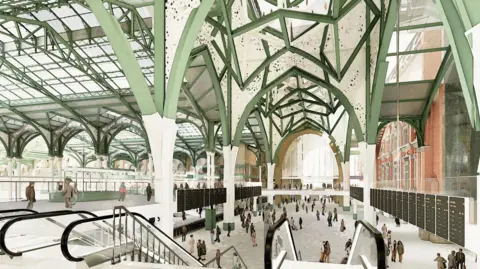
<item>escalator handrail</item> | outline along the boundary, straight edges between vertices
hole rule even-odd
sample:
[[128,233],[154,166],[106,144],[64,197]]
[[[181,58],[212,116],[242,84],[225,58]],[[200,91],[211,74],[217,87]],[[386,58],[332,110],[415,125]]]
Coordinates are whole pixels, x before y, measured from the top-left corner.
[[[233,249],[238,256],[243,265],[244,267],[245,265],[245,269],[248,269],[247,265],[245,263],[239,254],[238,250],[237,250],[233,245],[228,248],[220,253],[220,255],[221,257],[230,250]],[[216,261],[216,257],[215,257],[211,259],[211,260],[204,264],[204,267],[207,267],[215,261]]]
[[[172,243],[182,250],[184,250],[184,252],[194,260],[197,261],[199,266],[203,267],[205,265],[197,259],[192,255],[192,254],[187,251],[177,242],[173,239],[171,238],[167,235],[160,229],[154,225],[150,225],[152,226],[159,232],[164,236],[170,239]],[[133,215],[132,218],[133,216],[135,221],[136,220],[135,217],[139,217],[146,221],[148,224],[148,219],[144,216],[136,212],[131,212],[126,208],[123,206],[115,206],[114,209],[119,209],[123,210],[131,215]],[[148,228],[146,226],[139,222],[144,228]],[[184,261],[183,262],[187,264],[189,264]],[[159,239],[160,238],[157,238],[161,241],[163,241]]]
[[7,210],[0,210],[0,214],[5,213],[23,212],[30,212],[34,214],[37,214],[38,212],[34,210],[28,209],[9,209]]
[[22,256],[22,252],[14,252],[8,249],[5,242],[7,231],[12,225],[18,222],[26,220],[39,219],[53,217],[69,215],[77,214],[78,215],[83,215],[81,214],[89,215],[96,218],[96,214],[86,211],[77,211],[65,210],[61,210],[57,211],[46,212],[34,214],[22,215],[7,222],[1,227],[0,232],[0,249],[7,254],[12,257],[18,256]]
[[[373,234],[375,241],[377,249],[377,269],[385,269],[387,268],[386,263],[386,256],[385,243],[382,235],[373,225],[368,222],[361,220],[357,220],[359,224],[360,223],[372,234]],[[350,251],[354,251],[353,249]]]
[[[274,269],[271,257],[274,238],[275,233],[285,222],[289,223],[288,218],[287,218],[282,214],[279,220],[270,227],[267,232],[265,242],[264,263],[264,268],[267,269]],[[295,259],[298,260],[298,258],[295,243],[292,237],[291,243],[292,241],[293,249],[293,255],[295,255]],[[288,227],[289,231],[290,229],[290,234],[292,234],[291,228],[289,224]]]
[[[68,260],[74,262],[80,262],[84,260],[83,257],[78,258],[71,255],[68,249],[68,243],[70,235],[70,234],[77,225],[79,225],[90,222],[102,221],[108,219],[112,218],[115,216],[114,215],[105,215],[103,216],[97,216],[92,218],[86,219],[77,220],[70,223],[65,229],[63,233],[60,241],[61,243],[61,251],[64,257]],[[124,213],[120,213],[122,214],[115,214],[116,217],[117,216],[123,216],[127,215]]]

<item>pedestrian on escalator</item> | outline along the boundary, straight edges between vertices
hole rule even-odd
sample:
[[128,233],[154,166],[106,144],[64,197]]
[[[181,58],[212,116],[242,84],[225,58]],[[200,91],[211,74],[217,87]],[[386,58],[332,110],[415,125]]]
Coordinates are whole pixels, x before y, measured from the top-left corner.
[[347,256],[348,256],[351,250],[352,246],[352,244],[353,244],[351,239],[348,239],[348,240],[345,245],[345,251],[347,252]]
[[146,188],[147,200],[148,201],[150,201],[152,196],[152,189],[150,184],[149,182]]
[[[465,254],[464,254],[462,249],[460,248],[458,252],[456,253],[457,269],[464,269],[465,267]],[[401,262],[401,259],[400,260]]]
[[27,209],[32,209],[33,207],[33,203],[36,202],[35,195],[34,184],[35,184],[34,182],[30,182],[28,186],[25,191],[26,197],[28,202]]
[[220,244],[220,238],[221,230],[219,226],[217,224],[216,229],[216,235],[215,242],[219,242]]
[[126,194],[127,190],[126,189],[125,183],[122,182],[120,186],[119,193],[120,191],[120,195],[118,201],[124,201]]
[[182,242],[185,242],[186,240],[187,231],[187,227],[185,226],[183,226],[182,229]]
[[63,191],[63,193],[65,204],[65,208],[72,208],[71,203],[71,199],[73,195],[73,189],[71,185],[70,186],[71,180],[71,179],[67,177],[65,180]]
[[218,268],[221,268],[220,262],[221,258],[221,254],[219,249],[217,249],[216,252],[215,258]]

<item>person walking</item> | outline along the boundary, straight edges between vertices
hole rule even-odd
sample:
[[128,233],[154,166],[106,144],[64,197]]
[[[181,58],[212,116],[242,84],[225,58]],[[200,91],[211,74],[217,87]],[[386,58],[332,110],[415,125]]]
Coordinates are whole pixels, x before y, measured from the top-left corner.
[[248,219],[247,218],[245,225],[247,235],[248,234],[250,223]]
[[203,240],[201,244],[202,252],[202,260],[205,261],[206,259],[207,249],[205,241]]
[[386,225],[387,224],[384,224],[381,229],[383,237],[385,238],[387,237],[387,233],[388,229]]
[[330,245],[328,241],[326,241],[325,244],[324,251],[325,253],[324,257],[324,261],[325,263],[329,263],[329,258],[331,251]]
[[190,254],[194,255],[192,254],[194,254],[195,241],[193,237],[193,234],[191,234],[190,237],[190,239],[188,243],[189,247]]
[[296,204],[296,212],[299,212],[299,206],[300,205]]
[[215,258],[217,266],[219,267],[217,268],[221,268],[220,262],[221,258],[221,256],[220,249],[217,249],[216,252]]
[[398,217],[395,218],[396,227],[400,227],[400,221]]
[[197,242],[197,249],[198,259],[199,261],[202,260],[202,241],[199,239]]
[[217,224],[216,229],[216,235],[215,242],[219,242],[219,243],[221,242],[220,239],[221,230],[219,226]]
[[73,196],[71,202],[71,204],[73,207],[76,203],[78,199],[78,189],[77,184],[75,181],[73,188],[72,187],[73,192]]
[[391,261],[396,262],[397,246],[396,240],[394,240],[392,245],[391,246],[391,251],[392,255],[391,257]]
[[25,191],[25,195],[28,202],[26,209],[32,209],[33,207],[33,203],[36,202],[35,195],[34,182],[30,182]]
[[227,224],[227,228],[228,234],[227,232],[227,237],[230,237],[231,228],[231,224],[229,223]]
[[63,191],[64,200],[65,202],[65,208],[72,208],[71,203],[71,199],[73,195],[73,189],[71,185],[70,186],[71,180],[71,179],[67,177],[65,180]]
[[299,219],[299,224],[301,230],[302,228],[303,221],[301,217]]
[[241,267],[241,265],[239,257],[237,253],[235,252],[234,251],[233,264],[233,269],[240,269]]
[[316,212],[317,221],[321,220],[320,219],[320,214],[318,210]]
[[400,264],[401,262],[402,264],[402,260],[404,252],[404,247],[403,243],[399,240],[397,243],[397,250]]
[[210,237],[212,246],[214,243],[215,245],[216,240],[214,239],[215,233],[214,229],[211,229],[210,232]]
[[185,242],[186,240],[187,231],[187,227],[185,226],[183,226],[182,229],[182,242]]
[[460,248],[458,252],[456,254],[457,269],[464,269],[465,267],[465,254],[464,254],[462,249]]
[[455,269],[456,267],[456,254],[454,250],[453,251],[452,249],[451,254],[449,254],[447,258],[448,260],[448,269]]
[[379,217],[380,216],[376,215],[376,225],[378,226]]
[[440,253],[437,253],[437,257],[433,260],[437,262],[437,269],[445,269],[446,267],[446,260],[442,257],[441,257]]
[[338,222],[337,208],[334,208],[334,216],[333,221]]
[[330,211],[328,214],[327,221],[328,223],[328,227],[332,227],[332,214]]
[[122,182],[119,189],[120,195],[118,201],[124,201],[126,194],[127,190],[126,189],[125,183]]
[[315,203],[313,201],[311,211],[313,212],[314,211]]
[[344,232],[346,228],[345,225],[343,218],[341,221],[340,231],[343,232]]
[[150,201],[152,196],[152,189],[150,184],[149,182],[146,188],[147,200],[148,201]]
[[251,231],[251,238],[253,245],[253,247],[256,247],[257,246],[256,237],[256,233],[255,229],[252,228]]

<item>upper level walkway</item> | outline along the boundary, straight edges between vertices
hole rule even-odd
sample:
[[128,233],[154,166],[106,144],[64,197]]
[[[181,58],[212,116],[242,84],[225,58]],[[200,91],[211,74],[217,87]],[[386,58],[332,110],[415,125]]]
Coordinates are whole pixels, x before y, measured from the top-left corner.
[[312,195],[327,196],[347,196],[349,195],[349,191],[342,190],[326,189],[292,189],[262,189],[262,195],[265,196],[286,195],[297,195],[308,196]]

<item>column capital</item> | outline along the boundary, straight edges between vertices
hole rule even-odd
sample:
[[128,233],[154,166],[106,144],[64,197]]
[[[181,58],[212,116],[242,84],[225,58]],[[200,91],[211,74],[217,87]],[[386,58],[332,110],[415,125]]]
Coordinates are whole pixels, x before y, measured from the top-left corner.
[[213,151],[206,151],[207,156],[214,157],[215,156],[215,152]]

